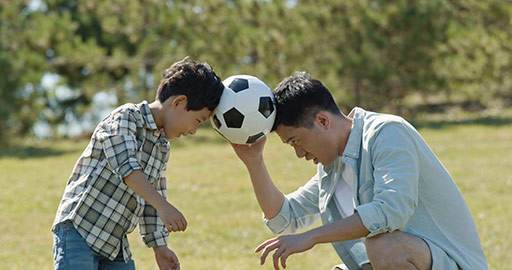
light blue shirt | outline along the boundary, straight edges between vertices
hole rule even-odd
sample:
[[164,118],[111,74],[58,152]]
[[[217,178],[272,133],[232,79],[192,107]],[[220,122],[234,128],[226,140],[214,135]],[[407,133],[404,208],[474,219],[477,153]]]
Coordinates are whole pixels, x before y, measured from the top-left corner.
[[[271,219],[264,218],[265,224],[275,233],[293,233],[310,226],[321,218],[324,225],[342,219],[333,198],[343,165],[350,166],[354,171],[357,177],[354,189],[356,209],[360,216],[364,225],[370,232],[367,237],[398,230],[418,236],[441,249],[463,269],[487,269],[487,263],[472,216],[462,195],[450,175],[417,131],[405,120],[396,116],[370,112],[355,107],[349,115],[353,120],[351,132],[343,155],[330,165],[325,167],[319,164],[317,174],[301,188],[286,197],[279,214]],[[357,269],[368,260],[362,239],[332,243],[339,256],[350,269]]]

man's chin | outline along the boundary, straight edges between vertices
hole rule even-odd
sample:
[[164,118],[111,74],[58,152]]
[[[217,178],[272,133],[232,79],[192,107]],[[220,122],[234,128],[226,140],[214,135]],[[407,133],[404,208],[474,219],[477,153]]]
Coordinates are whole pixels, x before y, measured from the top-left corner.
[[322,164],[322,166],[327,167],[334,163],[334,161],[337,159],[332,159],[334,160],[324,161],[319,161],[318,163]]

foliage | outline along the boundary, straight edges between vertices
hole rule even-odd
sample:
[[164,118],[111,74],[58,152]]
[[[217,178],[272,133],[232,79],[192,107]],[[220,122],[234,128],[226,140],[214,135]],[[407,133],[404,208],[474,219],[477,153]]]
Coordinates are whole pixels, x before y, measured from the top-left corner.
[[450,21],[447,33],[450,39],[439,46],[441,57],[434,59],[436,69],[439,75],[445,79],[449,85],[445,90],[454,95],[460,94],[470,100],[488,99],[493,97],[508,98],[512,97],[512,57],[512,45],[510,41],[512,37],[512,7],[508,1],[492,0],[483,2],[474,0],[470,1],[457,1],[452,1],[456,14],[455,20]]
[[[404,99],[412,94],[428,95],[442,93],[465,100],[498,99],[512,99],[511,57],[512,7],[503,0],[481,1],[433,0],[358,1],[262,0],[241,1],[203,0],[184,1],[132,0],[103,1],[99,0],[0,0],[0,71],[5,75],[0,77],[0,138],[29,132],[35,122],[42,121],[54,128],[61,123],[68,121],[70,116],[80,117],[91,111],[93,98],[99,92],[115,93],[118,103],[137,102],[143,99],[152,100],[162,72],[171,64],[187,56],[210,63],[222,78],[237,74],[252,74],[264,80],[272,87],[295,70],[306,70],[329,86],[342,107],[363,106],[369,109],[399,109],[405,106]],[[58,74],[58,84],[48,88],[40,81],[45,74]]]

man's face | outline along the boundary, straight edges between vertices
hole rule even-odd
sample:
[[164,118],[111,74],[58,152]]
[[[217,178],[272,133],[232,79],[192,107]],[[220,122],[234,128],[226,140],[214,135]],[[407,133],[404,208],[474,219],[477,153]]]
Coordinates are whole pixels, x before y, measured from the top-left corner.
[[312,160],[316,164],[321,163],[325,166],[327,166],[334,162],[338,156],[338,149],[334,142],[330,138],[326,129],[320,125],[315,121],[314,126],[310,129],[302,127],[296,127],[281,125],[277,127],[276,132],[284,143],[288,144],[293,147],[298,158],[306,158],[307,161]]

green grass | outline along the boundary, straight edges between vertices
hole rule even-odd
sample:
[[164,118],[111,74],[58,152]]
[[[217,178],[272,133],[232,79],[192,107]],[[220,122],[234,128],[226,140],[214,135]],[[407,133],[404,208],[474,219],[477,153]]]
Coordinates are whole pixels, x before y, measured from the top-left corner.
[[[187,218],[189,226],[186,232],[171,234],[169,243],[180,259],[183,269],[272,269],[271,264],[259,267],[259,254],[253,253],[253,249],[263,241],[273,236],[262,223],[260,210],[257,204],[245,169],[235,156],[230,146],[209,129],[200,129],[194,137],[181,139],[172,144],[167,174],[168,180],[168,198]],[[0,149],[0,237],[0,269],[52,269],[52,237],[50,228],[67,179],[76,160],[88,142],[61,141],[57,142],[39,142],[25,140]],[[453,176],[467,201],[476,223],[491,269],[509,269],[508,253],[511,248],[511,234],[506,225],[512,223],[512,133],[512,121],[505,119],[486,119],[465,124],[445,122],[419,124],[421,133]],[[292,191],[306,182],[316,172],[313,164],[295,158],[293,150],[279,141],[277,135],[271,134],[268,139],[265,155],[268,168],[277,186],[285,193]],[[289,269],[329,269],[340,261],[329,244],[323,244],[306,253],[291,256],[287,263]],[[157,269],[153,256],[153,252],[142,244],[138,232],[134,232],[129,236],[137,269]]]

